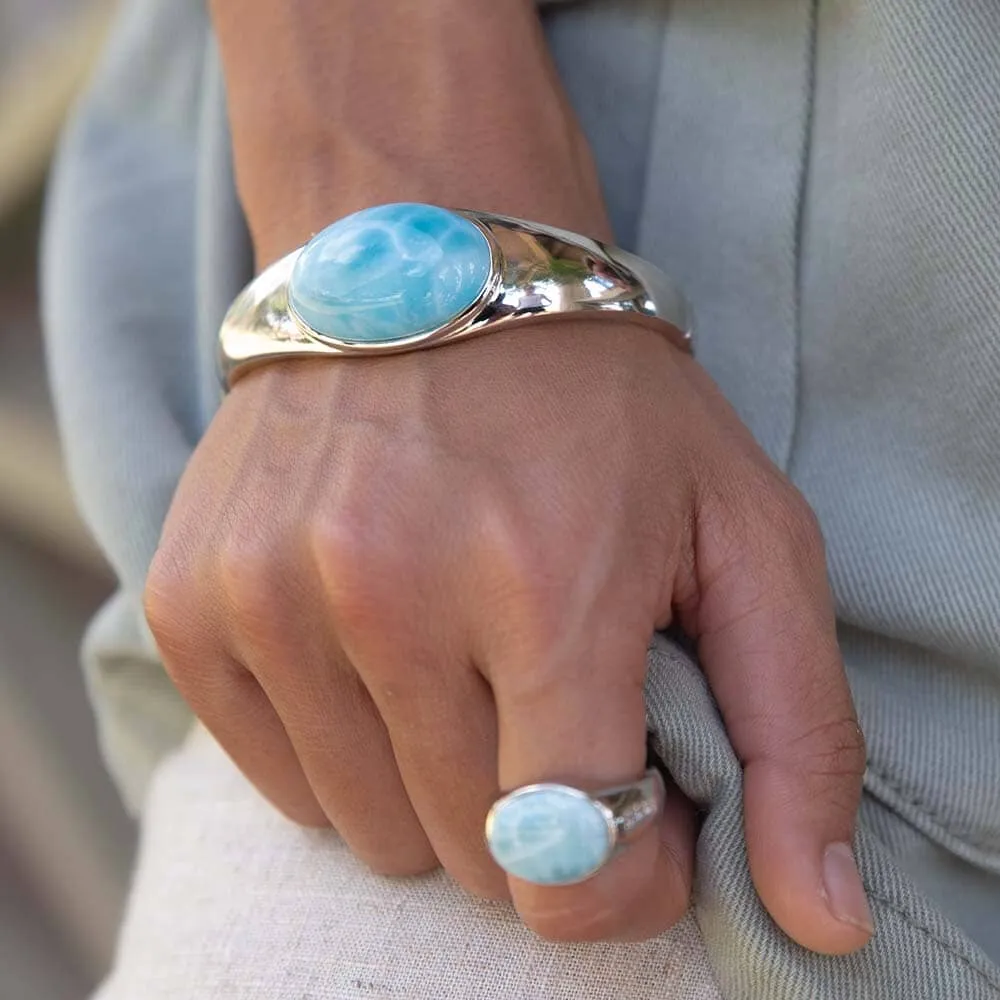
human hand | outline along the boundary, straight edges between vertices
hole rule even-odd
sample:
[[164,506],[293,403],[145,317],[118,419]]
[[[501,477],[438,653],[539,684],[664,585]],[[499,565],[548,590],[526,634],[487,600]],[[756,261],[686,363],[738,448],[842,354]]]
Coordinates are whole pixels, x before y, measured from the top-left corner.
[[[673,791],[662,826],[637,840],[594,878],[573,887],[543,888],[505,878],[483,847],[483,819],[499,791],[542,778],[599,788],[637,777],[646,763],[642,680],[652,630],[676,618],[694,638],[746,774],[746,830],[754,878],[765,904],[785,931],[805,946],[834,953],[861,946],[868,933],[829,914],[820,873],[825,845],[850,841],[865,756],[838,654],[819,534],[805,502],[768,462],[702,370],[651,331],[602,317],[509,331],[431,351],[378,359],[274,363],[241,378],[207,431],[178,489],[149,580],[147,611],[169,672],[201,718],[265,795],[301,823],[332,823],[358,855],[379,871],[406,874],[441,863],[473,893],[512,897],[527,924],[552,938],[643,937],[667,927],[687,906],[693,860],[694,810]],[[238,186],[260,264],[276,259],[337,217],[377,202],[413,200],[500,212],[608,239],[609,229],[589,148],[561,92],[531,0],[303,1],[294,5],[210,0],[225,71]],[[842,917],[861,887],[827,892]]]
[[695,824],[690,806],[674,791],[663,819],[586,883],[552,889],[505,878],[483,847],[482,820],[500,791],[543,779],[597,789],[636,778],[646,763],[643,688],[646,648],[653,630],[675,620],[693,637],[745,773],[746,832],[753,878],[766,908],[794,939],[815,950],[843,953],[865,943],[863,892],[850,871],[850,843],[865,755],[838,653],[821,539],[805,501],[768,461],[699,366],[648,329],[604,318],[543,323],[435,350],[385,358],[273,363],[242,378],[215,418],[180,484],[148,582],[147,611],[169,672],[194,709],[252,781],[289,816],[308,824],[332,823],[358,856],[380,872],[408,875],[441,864],[473,893],[511,897],[528,926],[553,939],[637,938],[656,934],[680,917],[689,903]]

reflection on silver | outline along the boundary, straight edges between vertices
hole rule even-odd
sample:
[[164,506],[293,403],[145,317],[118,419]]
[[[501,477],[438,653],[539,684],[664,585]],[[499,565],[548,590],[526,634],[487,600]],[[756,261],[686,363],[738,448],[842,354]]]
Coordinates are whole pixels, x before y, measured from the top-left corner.
[[625,251],[564,230],[493,214],[459,211],[485,234],[491,246],[493,276],[476,302],[449,324],[416,336],[380,343],[350,343],[317,333],[292,314],[288,301],[288,282],[301,248],[271,265],[241,292],[224,318],[219,337],[220,374],[228,386],[252,366],[278,358],[316,355],[361,356],[392,354],[468,338],[538,317],[615,311],[623,319],[644,320],[684,351],[692,350],[692,323],[687,305],[672,281],[655,266]]
[[640,781],[597,793],[593,797],[607,809],[614,820],[616,831],[616,844],[620,846],[627,843],[644,830],[652,820],[659,817],[664,805],[665,789],[663,778],[658,770],[651,767]]

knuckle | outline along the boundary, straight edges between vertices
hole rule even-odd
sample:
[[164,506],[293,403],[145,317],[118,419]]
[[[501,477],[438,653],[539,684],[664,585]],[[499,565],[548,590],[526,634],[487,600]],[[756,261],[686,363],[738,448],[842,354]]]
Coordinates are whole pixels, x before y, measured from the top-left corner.
[[143,604],[146,620],[160,654],[163,669],[183,697],[197,710],[207,698],[212,698],[213,689],[225,683],[225,674],[204,669],[204,664],[218,662],[219,630],[196,582],[199,577],[196,561],[167,544],[157,551],[148,573],[143,596]]
[[168,654],[179,654],[196,644],[198,617],[194,581],[195,575],[187,557],[170,545],[161,545],[154,557],[146,581],[143,594],[143,608],[148,625],[159,647]]
[[506,504],[493,501],[480,502],[477,514],[479,524],[481,555],[492,570],[493,577],[509,599],[525,598],[532,601],[539,590],[544,590],[552,578],[555,567],[551,557],[557,546],[540,544],[535,529]]
[[866,766],[866,752],[863,734],[853,717],[845,716],[834,720],[827,720],[810,728],[775,751],[771,766],[785,775],[784,782],[789,801],[850,815],[856,810]]
[[353,633],[385,626],[388,610],[397,606],[407,596],[413,576],[412,554],[414,544],[399,539],[399,533],[394,526],[377,515],[341,510],[334,515],[317,518],[310,527],[309,544],[313,559],[319,570],[326,598],[330,603],[338,626]]
[[310,522],[308,530],[308,543],[312,554],[321,571],[329,572],[335,581],[342,577],[344,569],[353,565],[363,557],[367,544],[367,536],[371,534],[358,516],[349,513],[344,505],[338,505],[338,509],[317,514]]
[[782,540],[791,559],[797,564],[805,563],[810,565],[825,561],[825,546],[819,521],[813,509],[802,494],[790,484],[783,484],[778,490],[768,507],[770,514],[770,525],[774,534]]
[[338,593],[341,588],[350,589],[365,578],[363,571],[377,555],[378,546],[375,541],[380,533],[361,521],[360,517],[338,511],[315,517],[309,528],[309,547],[328,589]]
[[276,617],[275,610],[284,603],[284,577],[281,554],[281,546],[277,539],[250,530],[233,532],[220,544],[217,557],[220,587],[226,598],[228,606],[240,630],[254,632]]
[[719,495],[712,494],[701,506],[701,526],[705,529],[720,570],[742,565],[750,560],[777,555],[790,563],[810,565],[825,560],[825,549],[821,527],[815,512],[802,493],[777,469],[753,466],[741,468],[731,475],[727,486]]
[[860,780],[865,771],[867,759],[866,743],[862,729],[854,717],[850,715],[823,722],[809,730],[798,739],[793,749],[804,768],[817,777],[851,777]]
[[[537,528],[497,504],[486,505],[481,521],[479,556],[484,569],[485,598],[491,605],[505,610],[503,628],[519,632],[509,638],[529,644],[532,648],[541,649],[556,645],[565,634],[577,592],[586,588],[581,585],[578,561],[580,557],[578,546],[564,546],[554,537],[540,538]],[[565,555],[569,550],[573,553],[572,565]]]

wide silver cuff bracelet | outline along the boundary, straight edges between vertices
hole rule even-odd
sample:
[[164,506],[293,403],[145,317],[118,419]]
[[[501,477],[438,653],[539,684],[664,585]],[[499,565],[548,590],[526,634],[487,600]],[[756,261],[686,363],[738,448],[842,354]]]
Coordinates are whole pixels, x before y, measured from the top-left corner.
[[227,386],[252,367],[271,360],[312,356],[375,356],[431,347],[521,324],[528,328],[542,317],[612,313],[622,320],[642,320],[682,350],[691,351],[692,323],[687,305],[675,284],[655,266],[626,251],[557,228],[486,213],[401,203],[368,209],[335,223],[303,246],[268,267],[239,294],[225,316],[219,335],[220,375]]

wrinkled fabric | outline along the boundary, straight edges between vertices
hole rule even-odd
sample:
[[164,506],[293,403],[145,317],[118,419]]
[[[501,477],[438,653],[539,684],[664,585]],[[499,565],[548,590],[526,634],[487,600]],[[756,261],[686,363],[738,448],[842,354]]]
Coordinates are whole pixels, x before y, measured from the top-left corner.
[[136,879],[114,969],[95,1000],[237,1000],[344,1000],[361,996],[445,1000],[717,1000],[731,997],[776,1000],[852,998],[995,998],[1000,990],[999,971],[902,876],[882,843],[863,825],[855,844],[878,932],[874,942],[858,954],[836,959],[809,953],[781,935],[762,910],[750,882],[741,827],[741,773],[702,674],[684,651],[661,636],[650,649],[649,722],[657,752],[668,761],[679,786],[707,813],[699,842],[695,913],[667,933],[643,944],[555,945],[542,942],[524,928],[509,904],[477,902],[441,872],[417,879],[384,879],[367,872],[333,832],[300,830],[272,810],[201,727],[157,772],[146,804]]
[[[741,824],[739,768],[693,664],[658,647],[647,693],[651,723],[671,772],[708,813],[699,843],[695,915],[721,995],[740,997],[1000,997],[996,970],[977,945],[1000,961],[1000,233],[996,210],[1000,193],[1000,9],[990,0],[601,0],[560,6],[545,16],[554,58],[593,147],[619,242],[665,268],[683,287],[698,315],[698,356],[775,462],[788,473],[816,509],[826,537],[842,647],[870,752],[857,849],[879,927],[874,943],[851,959],[821,959],[801,952],[777,931],[758,903],[747,876]],[[140,613],[143,580],[177,479],[220,399],[213,365],[215,329],[229,301],[251,274],[249,244],[233,186],[219,67],[203,9],[195,0],[129,0],[96,80],[65,135],[53,179],[44,251],[44,290],[53,382],[72,475],[85,515],[119,575],[122,589],[89,630],[85,662],[110,763],[129,801],[139,809],[155,766],[186,734],[191,719],[164,675]]]
[[296,829],[264,801],[201,728],[157,772],[146,804],[138,870],[114,970],[94,1000],[275,1000],[385,998],[439,1000],[721,1000],[697,925],[690,916],[658,939],[637,944],[559,945],[543,942],[525,928],[509,904],[477,901],[441,872],[413,879],[384,879],[370,873],[332,832]]
[[854,848],[872,908],[877,934],[866,948],[850,956],[833,958],[806,951],[781,934],[764,911],[751,884],[742,829],[741,770],[710,695],[703,674],[682,650],[660,638],[650,651],[647,691],[648,718],[656,750],[666,760],[679,787],[707,812],[698,843],[695,912],[722,996],[758,1000],[785,1000],[851,998],[994,998],[1000,995],[1000,970],[902,875],[888,852],[862,821]]

